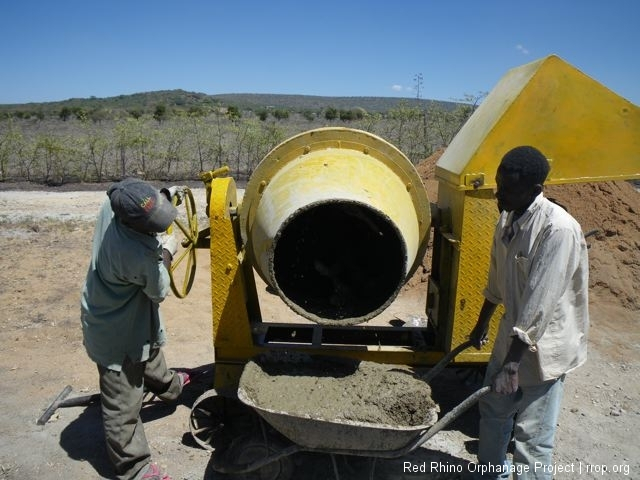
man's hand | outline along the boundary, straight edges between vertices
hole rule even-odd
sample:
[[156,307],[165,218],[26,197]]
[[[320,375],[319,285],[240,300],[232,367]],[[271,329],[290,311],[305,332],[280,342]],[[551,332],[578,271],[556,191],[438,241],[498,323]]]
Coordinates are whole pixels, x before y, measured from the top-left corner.
[[173,201],[174,196],[176,199],[176,207],[182,203],[183,196],[183,192],[182,187],[176,186],[172,186],[168,188],[161,188],[161,192],[165,194],[169,200],[169,201]]
[[506,362],[502,368],[494,378],[493,383],[493,390],[497,393],[506,395],[514,393],[518,390],[519,382],[518,375],[519,363],[515,362]]
[[168,251],[173,259],[178,249],[178,242],[174,234],[170,235],[166,233],[161,233],[159,237],[163,249]]
[[479,350],[488,343],[488,324],[479,321],[469,335],[469,339],[474,347]]

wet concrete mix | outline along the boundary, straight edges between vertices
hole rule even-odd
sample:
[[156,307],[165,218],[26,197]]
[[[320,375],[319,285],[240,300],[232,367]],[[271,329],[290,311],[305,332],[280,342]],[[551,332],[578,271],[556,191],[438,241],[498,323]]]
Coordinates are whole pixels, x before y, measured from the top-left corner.
[[256,406],[294,416],[333,421],[344,420],[384,425],[411,426],[423,425],[431,419],[438,407],[431,397],[431,388],[407,366],[383,364],[331,357],[312,357],[304,355],[295,355],[284,359],[264,358],[251,361],[245,366],[240,384],[245,394]]

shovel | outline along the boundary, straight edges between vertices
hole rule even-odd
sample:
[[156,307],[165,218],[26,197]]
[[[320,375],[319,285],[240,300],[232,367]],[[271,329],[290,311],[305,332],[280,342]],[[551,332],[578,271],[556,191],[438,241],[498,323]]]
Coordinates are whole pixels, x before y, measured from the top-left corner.
[[88,406],[100,401],[100,394],[98,393],[70,398],[66,398],[71,393],[72,389],[71,385],[67,385],[39,418],[36,423],[39,425],[45,425],[56,411],[60,408],[82,406]]

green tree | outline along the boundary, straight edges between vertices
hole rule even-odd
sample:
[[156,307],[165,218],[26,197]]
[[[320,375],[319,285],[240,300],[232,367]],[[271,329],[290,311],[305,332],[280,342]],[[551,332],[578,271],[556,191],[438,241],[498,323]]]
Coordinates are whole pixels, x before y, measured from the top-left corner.
[[267,124],[259,124],[249,121],[248,124],[247,137],[245,146],[246,150],[245,161],[245,175],[250,176],[257,165],[267,153],[284,140],[284,134],[282,130],[275,121]]
[[167,110],[166,105],[162,104],[158,104],[155,108],[154,112],[153,117],[158,123],[162,123],[163,121],[167,119]]
[[[87,161],[83,169],[82,181],[86,181],[90,178],[98,182],[102,182],[106,174],[106,163],[108,154],[111,148],[111,144],[105,134],[101,129],[91,128],[87,128],[84,140],[84,148]],[[89,169],[93,171],[89,176]]]
[[227,112],[226,114],[228,118],[232,121],[234,121],[239,120],[242,116],[240,110],[235,106],[231,105],[227,107]]
[[338,118],[338,111],[335,107],[329,107],[325,109],[325,111],[324,116],[326,120],[332,121]]
[[66,159],[64,153],[64,146],[62,140],[57,136],[50,134],[38,135],[36,142],[36,158],[38,158],[41,170],[42,180],[48,184],[60,184],[64,183]]
[[206,107],[202,105],[193,105],[188,108],[187,115],[190,117],[204,117],[206,116],[208,112]]
[[19,152],[23,143],[23,135],[19,128],[15,126],[12,120],[3,123],[3,127],[4,127],[0,133],[0,181],[6,181],[9,175],[9,167],[11,159]]
[[275,109],[273,113],[274,118],[278,120],[284,120],[289,118],[289,111],[285,109]]
[[307,109],[302,112],[302,116],[308,121],[310,122],[316,119],[317,115],[316,112]]
[[430,127],[434,134],[435,140],[440,146],[448,146],[458,132],[477,108],[478,104],[486,94],[481,92],[476,95],[465,95],[463,99],[457,101],[456,105],[452,108],[445,108],[443,105],[432,102],[428,110],[429,123]]
[[36,180],[36,175],[38,167],[39,153],[39,147],[37,139],[30,138],[26,141],[21,153],[17,159],[17,163],[18,177],[26,180],[27,181],[31,181]]
[[67,121],[70,117],[72,114],[72,112],[70,108],[66,106],[62,108],[59,113],[59,118],[64,121]]
[[363,112],[362,118],[359,122],[358,127],[359,129],[373,133],[377,131],[381,122],[383,121],[383,115],[377,112],[371,113]]
[[211,153],[212,164],[211,169],[215,169],[220,167],[227,163],[225,160],[228,155],[227,146],[225,140],[225,134],[226,134],[224,122],[226,113],[224,113],[219,109],[214,110],[214,122],[212,126],[212,133],[210,143],[208,141],[208,149]]
[[94,124],[95,123],[99,123],[107,119],[109,115],[108,111],[106,109],[102,108],[94,108],[89,111],[88,116]]
[[73,109],[73,112],[77,120],[82,121],[82,122],[87,120],[88,116],[87,112],[84,108],[80,107],[78,107]]
[[202,116],[196,115],[198,116],[190,116],[189,121],[193,135],[196,151],[197,159],[199,166],[199,171],[204,171],[204,167],[205,143],[203,137],[203,133],[206,127],[204,120]]
[[164,179],[171,179],[178,176],[178,168],[184,158],[186,157],[185,146],[188,134],[186,127],[186,122],[180,120],[173,122],[164,129],[161,135],[162,141],[162,150],[160,154],[163,161],[158,170],[151,173],[155,176]]
[[424,145],[424,132],[422,120],[422,112],[420,108],[416,106],[411,106],[405,101],[401,101],[398,106],[388,111],[387,118],[387,131],[384,137],[389,138],[392,143],[406,154],[412,161],[416,161],[424,153],[424,149],[418,146]]
[[133,119],[129,117],[117,123],[115,129],[116,148],[118,149],[120,165],[119,168],[121,177],[125,177],[131,170],[138,174],[144,175],[146,169],[147,149],[151,142],[151,135],[148,128],[143,121]]

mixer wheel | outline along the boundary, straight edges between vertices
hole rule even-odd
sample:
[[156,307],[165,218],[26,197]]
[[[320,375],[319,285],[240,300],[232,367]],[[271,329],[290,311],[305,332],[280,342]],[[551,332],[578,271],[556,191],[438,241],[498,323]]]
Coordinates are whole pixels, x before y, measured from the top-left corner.
[[[196,245],[199,237],[195,201],[191,190],[186,187],[180,187],[180,191],[172,198],[172,202],[175,206],[184,205],[184,213],[180,212],[172,224],[166,232],[170,234],[174,232],[175,226],[181,233],[176,233],[181,246],[173,260],[169,271],[171,288],[174,294],[179,298],[184,298],[189,292],[194,282],[196,267]],[[183,274],[183,280],[182,285],[176,284],[175,277],[179,274]]]

